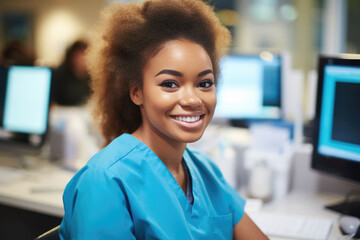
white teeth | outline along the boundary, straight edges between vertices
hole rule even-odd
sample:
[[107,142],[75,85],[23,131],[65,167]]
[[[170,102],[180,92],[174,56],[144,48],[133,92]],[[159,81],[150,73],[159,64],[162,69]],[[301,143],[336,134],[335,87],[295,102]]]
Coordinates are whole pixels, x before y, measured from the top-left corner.
[[191,116],[186,117],[177,116],[173,117],[177,120],[192,123],[190,122],[195,122],[199,120],[200,118],[200,116],[196,116],[190,117]]

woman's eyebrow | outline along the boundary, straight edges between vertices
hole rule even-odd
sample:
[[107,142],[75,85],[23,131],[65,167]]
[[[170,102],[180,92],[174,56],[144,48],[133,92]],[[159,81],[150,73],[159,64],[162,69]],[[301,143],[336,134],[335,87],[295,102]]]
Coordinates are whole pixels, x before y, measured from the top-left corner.
[[180,77],[184,76],[183,75],[183,74],[179,72],[174,70],[165,69],[161,71],[155,75],[155,77],[161,74],[168,74]]
[[212,73],[214,72],[210,69],[206,70],[202,72],[201,71],[198,75],[198,77],[201,77],[210,73],[214,74]]
[[[155,77],[162,74],[168,74],[180,77],[183,77],[183,74],[180,72],[173,70],[167,69],[165,69],[161,71],[155,75]],[[214,72],[210,69],[206,70],[202,72],[201,72],[196,76],[201,77],[210,73],[214,74],[212,73]]]

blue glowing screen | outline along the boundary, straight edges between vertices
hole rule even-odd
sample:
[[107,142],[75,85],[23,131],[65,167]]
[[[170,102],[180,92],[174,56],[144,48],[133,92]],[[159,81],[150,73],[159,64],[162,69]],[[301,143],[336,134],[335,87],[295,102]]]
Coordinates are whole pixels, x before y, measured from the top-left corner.
[[324,71],[324,84],[323,88],[320,121],[318,151],[322,154],[329,156],[337,157],[360,162],[360,76],[360,68],[352,66],[340,66],[326,65]]
[[47,127],[48,111],[50,98],[51,80],[51,70],[46,67],[13,66],[9,69],[5,96],[3,122],[3,128],[9,131],[22,133],[37,134],[45,134]]
[[217,95],[217,103],[214,118],[240,119],[273,119],[280,118],[281,112],[281,60],[280,56],[274,56],[269,59],[263,59],[258,55],[230,55],[222,58],[220,62],[220,68],[219,85]]

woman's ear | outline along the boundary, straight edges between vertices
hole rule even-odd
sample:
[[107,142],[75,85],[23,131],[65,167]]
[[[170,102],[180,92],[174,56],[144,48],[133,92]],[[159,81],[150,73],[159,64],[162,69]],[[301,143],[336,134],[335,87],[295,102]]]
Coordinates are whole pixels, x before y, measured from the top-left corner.
[[143,96],[141,87],[137,85],[132,85],[134,86],[130,86],[130,97],[134,104],[139,105],[137,106],[141,106],[143,103]]

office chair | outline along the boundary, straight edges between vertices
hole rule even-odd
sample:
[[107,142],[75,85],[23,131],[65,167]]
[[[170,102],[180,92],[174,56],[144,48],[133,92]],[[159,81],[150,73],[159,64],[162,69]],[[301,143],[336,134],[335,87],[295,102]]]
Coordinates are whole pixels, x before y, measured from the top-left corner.
[[33,240],[60,240],[59,233],[59,229],[60,225],[59,225],[55,227],[50,230],[39,236],[35,239]]

